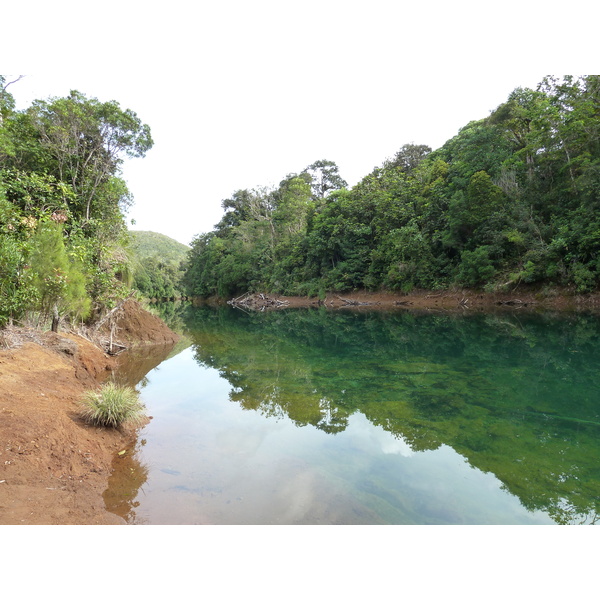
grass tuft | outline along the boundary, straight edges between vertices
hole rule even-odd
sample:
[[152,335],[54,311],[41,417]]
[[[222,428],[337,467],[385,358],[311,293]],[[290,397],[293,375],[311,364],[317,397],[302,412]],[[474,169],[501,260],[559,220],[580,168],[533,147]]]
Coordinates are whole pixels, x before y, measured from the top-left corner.
[[99,390],[87,392],[82,399],[81,416],[87,423],[98,426],[111,427],[115,428],[126,422],[134,424],[141,424],[145,418],[145,407],[139,399],[139,392],[131,387],[120,386],[110,381]]

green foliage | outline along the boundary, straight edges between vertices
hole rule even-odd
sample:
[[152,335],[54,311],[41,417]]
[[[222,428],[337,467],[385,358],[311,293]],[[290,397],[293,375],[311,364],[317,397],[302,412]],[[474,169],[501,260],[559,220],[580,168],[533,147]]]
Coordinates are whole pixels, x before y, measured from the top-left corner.
[[137,257],[141,259],[159,255],[165,262],[179,265],[186,258],[190,247],[163,234],[149,231],[130,231],[131,240],[131,247]]
[[134,270],[133,281],[134,285],[146,298],[164,298],[179,297],[185,294],[183,283],[183,264],[186,259],[190,248],[162,234],[145,231],[134,231],[130,233],[132,240],[131,245],[132,261]]
[[55,318],[67,314],[79,319],[84,319],[90,314],[91,302],[86,290],[86,278],[81,264],[69,258],[63,239],[62,226],[52,222],[46,222],[40,224],[35,234],[32,238],[32,249],[30,261],[30,267],[32,275],[32,283],[37,293],[38,302],[36,307],[43,315],[48,316],[52,314]]
[[568,286],[577,294],[597,290],[600,270],[600,127],[598,117],[600,102],[600,76],[560,78],[546,77],[535,90],[518,88],[485,119],[470,122],[435,152],[425,145],[405,144],[397,153],[348,191],[333,162],[318,160],[298,175],[291,174],[274,190],[239,190],[222,203],[226,213],[213,234],[196,241],[188,262],[185,282],[192,295],[225,295],[252,290],[310,294],[357,289],[439,289],[455,285],[490,289],[508,282]]
[[335,162],[327,160],[318,160],[304,169],[303,174],[307,174],[310,176],[309,181],[313,191],[313,197],[318,200],[326,197],[330,193],[335,190],[341,189],[346,187],[347,183],[339,174],[339,169]]
[[23,315],[36,299],[36,292],[31,280],[31,273],[26,268],[27,247],[12,237],[0,235],[0,327],[4,326],[11,318],[18,319]]
[[133,200],[126,184],[120,176],[124,157],[141,157],[153,146],[150,131],[131,110],[123,109],[115,102],[101,102],[74,90],[68,97],[36,101],[26,110],[16,111],[4,77],[0,76],[0,278],[0,326],[11,318],[19,318],[28,311],[39,310],[43,315],[52,314],[54,323],[62,315],[84,317],[93,308],[96,314],[126,295],[131,281],[131,268],[125,248],[128,239],[123,215]]
[[126,423],[137,425],[142,424],[145,418],[145,407],[139,399],[139,394],[133,387],[120,386],[110,381],[97,391],[87,391],[81,403],[81,416],[88,423],[95,426],[116,428]]
[[490,258],[490,249],[486,246],[481,246],[472,251],[464,250],[461,254],[461,261],[458,270],[457,281],[462,284],[468,287],[475,287],[491,279],[496,271]]

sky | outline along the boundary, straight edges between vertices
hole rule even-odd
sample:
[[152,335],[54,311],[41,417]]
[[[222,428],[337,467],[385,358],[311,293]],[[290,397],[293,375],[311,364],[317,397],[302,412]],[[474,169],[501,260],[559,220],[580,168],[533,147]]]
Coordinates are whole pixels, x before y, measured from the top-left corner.
[[[317,159],[333,160],[350,187],[409,142],[438,148],[471,120],[484,118],[517,87],[535,87],[547,73],[573,73],[572,64],[565,49],[575,49],[579,58],[595,54],[591,22],[557,14],[557,2],[506,2],[486,10],[480,1],[410,3],[385,0],[362,2],[328,0],[184,2],[176,0],[166,4],[108,0],[85,11],[81,2],[58,1],[50,3],[27,2],[3,12],[5,23],[20,23],[17,11],[27,11],[26,27],[3,27],[0,45],[5,74],[26,76],[9,88],[21,110],[37,99],[67,95],[72,88],[103,101],[115,100],[124,108],[132,109],[151,129],[155,145],[144,158],[128,160],[122,172],[136,203],[126,216],[132,229],[157,231],[188,245],[194,235],[210,231],[223,215],[221,201],[239,189],[277,185],[287,174],[299,172]],[[551,33],[559,24],[563,30],[559,38]]]

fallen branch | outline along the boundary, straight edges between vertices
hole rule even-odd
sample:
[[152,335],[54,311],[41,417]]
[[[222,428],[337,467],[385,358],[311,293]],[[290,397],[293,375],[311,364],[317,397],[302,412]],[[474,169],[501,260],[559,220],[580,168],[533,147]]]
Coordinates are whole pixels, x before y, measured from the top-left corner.
[[523,300],[517,299],[513,299],[509,300],[501,300],[496,303],[498,305],[519,306],[527,306],[528,303],[521,301]]
[[249,293],[243,295],[228,301],[228,304],[237,308],[243,307],[255,310],[264,310],[268,308],[280,308],[289,305],[289,301],[284,301],[274,298],[270,298],[265,294],[262,293],[253,295]]
[[110,311],[101,319],[95,324],[94,330],[97,331],[108,321],[116,314],[120,311],[125,303],[136,293],[134,289],[127,297],[120,302]]
[[345,299],[341,297],[337,296],[336,296],[339,300],[345,303],[346,305],[357,306],[369,305],[374,304],[371,302],[361,302],[356,300],[350,299]]

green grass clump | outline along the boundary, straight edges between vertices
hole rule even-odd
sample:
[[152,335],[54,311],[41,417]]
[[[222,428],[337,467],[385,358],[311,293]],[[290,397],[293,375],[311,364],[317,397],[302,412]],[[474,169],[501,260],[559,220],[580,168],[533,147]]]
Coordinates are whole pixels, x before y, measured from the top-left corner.
[[139,399],[139,392],[131,387],[120,386],[110,381],[99,390],[87,392],[84,396],[81,411],[82,418],[89,424],[115,428],[126,422],[134,424],[141,424],[145,417],[145,407]]

